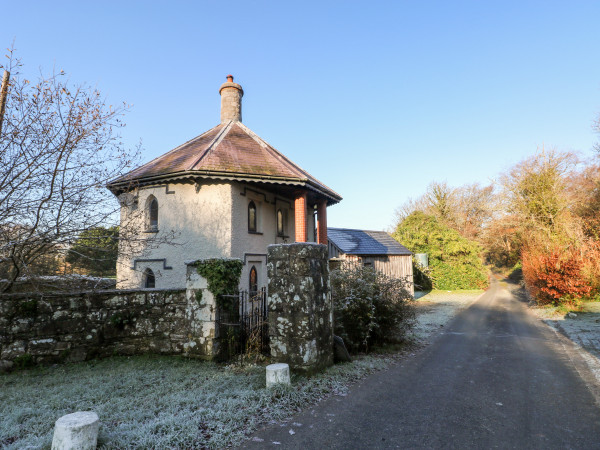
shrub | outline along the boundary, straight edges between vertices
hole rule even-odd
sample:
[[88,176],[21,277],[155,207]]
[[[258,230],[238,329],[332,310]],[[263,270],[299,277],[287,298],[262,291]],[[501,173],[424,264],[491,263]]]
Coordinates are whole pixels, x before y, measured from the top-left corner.
[[571,247],[564,247],[555,243],[549,248],[537,247],[529,247],[522,253],[523,276],[527,287],[531,295],[538,304],[550,304],[559,305],[563,303],[572,303],[591,294],[592,288],[583,270],[586,264],[585,259],[580,251]]
[[479,244],[463,237],[455,230],[441,223],[436,217],[418,211],[411,214],[398,225],[393,237],[414,253],[427,253],[429,257],[430,278],[434,289],[470,289],[487,287],[487,274],[480,257],[482,250]]
[[346,345],[351,352],[368,351],[372,346],[402,341],[415,322],[415,312],[411,295],[408,289],[406,281],[389,277],[371,268],[352,264],[346,264],[331,272],[332,295],[334,306],[334,328],[335,334],[343,338]]
[[582,269],[582,274],[592,288],[592,295],[598,295],[600,292],[600,241],[589,241],[585,247],[584,254],[584,261]]

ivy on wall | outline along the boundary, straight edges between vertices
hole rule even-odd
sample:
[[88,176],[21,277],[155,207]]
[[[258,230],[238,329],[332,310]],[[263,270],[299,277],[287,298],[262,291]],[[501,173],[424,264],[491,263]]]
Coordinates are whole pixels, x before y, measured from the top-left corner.
[[215,258],[198,261],[195,264],[198,274],[207,279],[208,289],[213,295],[219,306],[227,306],[223,304],[224,300],[221,296],[229,294],[234,294],[238,290],[243,264],[241,260],[237,259],[224,259]]
[[[222,259],[214,258],[198,261],[195,264],[198,274],[207,280],[207,288],[214,296],[220,317],[228,322],[239,320],[239,315],[238,304],[235,298],[225,296],[237,293],[241,275],[243,264],[241,260],[235,259]],[[218,361],[224,361],[230,358],[234,354],[235,348],[235,344],[239,338],[239,328],[227,326],[223,323],[220,323],[218,333],[220,344],[214,358]],[[196,294],[197,300],[202,300]]]

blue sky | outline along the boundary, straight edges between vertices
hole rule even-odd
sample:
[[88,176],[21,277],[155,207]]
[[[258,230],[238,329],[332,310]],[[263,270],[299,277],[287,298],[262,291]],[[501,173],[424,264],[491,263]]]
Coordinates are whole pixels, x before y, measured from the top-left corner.
[[124,142],[132,147],[141,139],[144,148],[143,161],[148,161],[219,123],[219,86],[231,72],[244,89],[243,122],[255,132],[345,198],[340,204],[329,208],[329,226],[383,230],[392,225],[395,208],[411,197],[418,197],[433,179],[456,186],[473,182],[487,183],[507,168],[544,146],[592,155],[592,146],[600,137],[592,131],[592,123],[600,114],[600,31],[600,2],[505,1],[287,2],[238,1],[104,2],[20,2],[3,4],[5,18],[0,29],[0,44],[7,48],[13,40],[28,73],[65,69],[73,83],[96,85],[112,104],[125,101],[133,105],[125,119]]

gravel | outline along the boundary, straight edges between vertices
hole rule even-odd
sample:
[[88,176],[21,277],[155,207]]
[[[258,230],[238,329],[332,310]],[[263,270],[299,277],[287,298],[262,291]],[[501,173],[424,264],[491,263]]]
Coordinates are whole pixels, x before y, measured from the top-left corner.
[[417,312],[417,324],[414,330],[415,337],[420,341],[426,343],[459,312],[469,306],[484,293],[480,290],[474,290],[470,291],[442,291],[420,292],[415,293]]

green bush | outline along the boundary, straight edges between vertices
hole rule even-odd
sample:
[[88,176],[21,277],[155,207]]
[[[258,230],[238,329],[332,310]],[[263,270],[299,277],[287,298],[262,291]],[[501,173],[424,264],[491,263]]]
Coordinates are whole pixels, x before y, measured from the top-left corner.
[[414,253],[427,253],[429,257],[429,275],[433,288],[445,290],[487,288],[487,274],[481,259],[482,250],[478,243],[464,238],[456,231],[439,222],[436,217],[418,211],[411,214],[398,225],[393,237]]
[[408,289],[406,281],[389,277],[371,268],[355,265],[346,264],[331,272],[331,282],[334,307],[334,332],[343,339],[349,351],[353,352],[362,351],[368,351],[372,346],[402,341],[415,322],[415,311],[411,295]]

